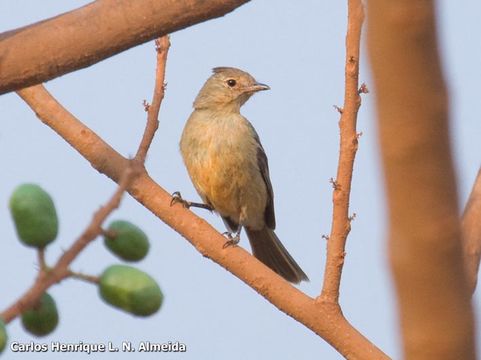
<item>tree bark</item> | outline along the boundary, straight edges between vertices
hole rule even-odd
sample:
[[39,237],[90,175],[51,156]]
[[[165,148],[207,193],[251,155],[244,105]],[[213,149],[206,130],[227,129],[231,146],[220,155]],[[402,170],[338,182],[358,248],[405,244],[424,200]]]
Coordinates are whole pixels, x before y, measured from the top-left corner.
[[97,0],[81,8],[28,26],[0,34],[0,94],[47,81],[62,75],[91,65],[132,47],[195,24],[224,15],[250,0],[179,0],[175,1],[163,0]]
[[481,170],[480,168],[467,203],[465,209],[462,220],[463,242],[463,249],[465,264],[468,280],[468,285],[471,293],[474,293],[477,283],[479,267],[481,256]]
[[379,134],[387,193],[390,226],[389,237],[390,260],[398,296],[405,359],[475,359],[473,315],[470,302],[470,294],[464,269],[457,195],[450,145],[448,117],[448,98],[442,74],[436,39],[435,13],[433,1],[392,1],[370,0],[368,10],[368,43],[375,84],[377,103]]

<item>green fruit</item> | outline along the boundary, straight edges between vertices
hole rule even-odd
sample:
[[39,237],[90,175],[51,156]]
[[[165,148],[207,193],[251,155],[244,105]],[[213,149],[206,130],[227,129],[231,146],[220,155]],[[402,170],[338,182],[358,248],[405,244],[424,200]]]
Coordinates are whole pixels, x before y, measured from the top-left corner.
[[109,250],[120,258],[127,261],[138,261],[144,258],[148,252],[150,246],[149,241],[145,233],[135,225],[127,221],[118,220],[111,223],[107,231],[116,235],[113,237],[104,236],[104,243]]
[[32,308],[24,312],[21,317],[22,324],[26,331],[38,336],[44,336],[52,332],[56,328],[59,319],[56,305],[54,300],[48,293],[44,293],[37,304]]
[[99,286],[100,296],[108,303],[127,312],[140,316],[148,316],[158,311],[163,301],[163,295],[158,285],[154,279],[147,274],[135,268],[124,265],[112,265],[105,270],[101,276]]
[[54,204],[49,194],[36,184],[23,184],[16,188],[10,199],[10,208],[15,224],[18,236],[25,245],[39,248],[43,248],[56,238],[58,231],[58,220]]
[[8,337],[6,330],[6,328],[4,323],[1,319],[0,322],[0,354],[4,350],[7,343]]

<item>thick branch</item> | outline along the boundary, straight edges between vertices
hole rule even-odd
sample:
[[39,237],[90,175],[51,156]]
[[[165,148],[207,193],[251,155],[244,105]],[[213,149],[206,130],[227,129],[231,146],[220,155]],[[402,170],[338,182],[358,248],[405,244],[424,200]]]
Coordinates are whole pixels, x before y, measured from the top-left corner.
[[35,24],[0,34],[0,94],[49,80],[75,70],[89,66],[132,47],[198,23],[224,15],[247,2],[249,0],[179,0],[175,1],[163,0],[97,0],[81,8]]
[[[215,261],[254,289],[282,311],[302,323],[329,343],[347,358],[358,359],[387,359],[386,355],[349,324],[343,317],[337,304],[316,301],[301,292],[265,266],[241,247],[224,248],[225,238],[206,222],[180,205],[171,207],[171,195],[157,184],[143,171],[127,190],[137,200],[156,216],[183,236],[203,255]],[[42,86],[35,86],[17,92],[34,110],[39,118],[66,140],[97,169],[115,181],[129,162],[61,106]]]
[[327,257],[325,269],[323,288],[319,300],[338,303],[340,283],[344,261],[346,240],[350,230],[349,203],[354,162],[358,144],[358,135],[356,131],[357,115],[361,102],[359,91],[359,63],[361,30],[364,17],[363,6],[361,0],[348,0],[348,29],[346,37],[345,91],[344,98],[344,104],[339,122],[340,132],[340,148],[336,181],[333,181],[333,212],[331,233],[327,241]]
[[481,255],[481,171],[480,169],[474,184],[464,212],[461,224],[463,233],[463,249],[465,265],[468,279],[468,284],[471,294],[475,291],[477,282],[479,266]]
[[370,0],[368,9],[369,19],[369,49],[376,89],[379,131],[388,201],[390,229],[390,259],[397,291],[405,355],[405,359],[474,359],[473,320],[469,291],[464,271],[455,179],[450,148],[447,93],[442,75],[436,39],[434,1],[394,1]]

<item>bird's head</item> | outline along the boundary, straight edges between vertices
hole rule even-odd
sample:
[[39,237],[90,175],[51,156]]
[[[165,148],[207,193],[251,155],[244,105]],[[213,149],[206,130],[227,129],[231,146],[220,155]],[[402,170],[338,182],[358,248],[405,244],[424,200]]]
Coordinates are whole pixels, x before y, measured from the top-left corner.
[[217,67],[213,69],[213,74],[206,82],[200,91],[194,102],[194,109],[222,108],[226,107],[230,108],[239,109],[255,92],[270,89],[267,85],[258,82],[248,73],[236,68],[228,67]]

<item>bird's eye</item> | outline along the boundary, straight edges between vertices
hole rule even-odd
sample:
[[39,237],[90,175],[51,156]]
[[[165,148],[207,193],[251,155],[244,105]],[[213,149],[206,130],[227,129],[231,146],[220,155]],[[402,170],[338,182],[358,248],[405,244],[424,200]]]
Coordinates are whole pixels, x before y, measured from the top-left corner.
[[229,87],[234,87],[236,84],[236,80],[232,79],[228,79],[230,80],[227,80],[227,83]]

